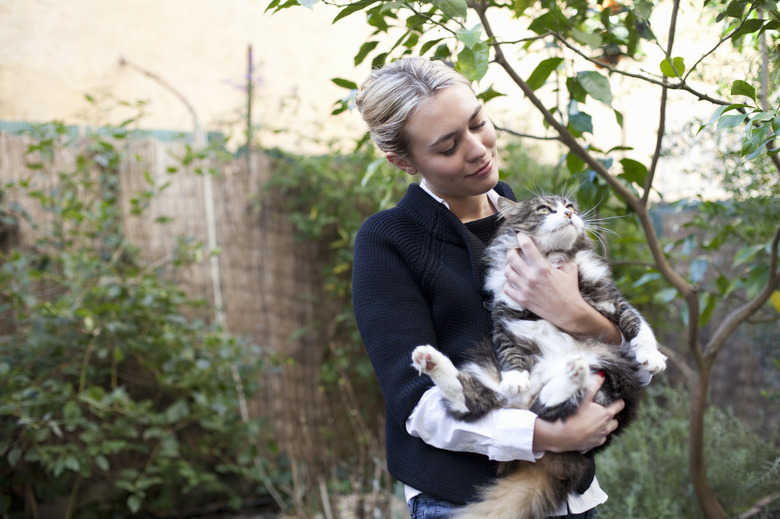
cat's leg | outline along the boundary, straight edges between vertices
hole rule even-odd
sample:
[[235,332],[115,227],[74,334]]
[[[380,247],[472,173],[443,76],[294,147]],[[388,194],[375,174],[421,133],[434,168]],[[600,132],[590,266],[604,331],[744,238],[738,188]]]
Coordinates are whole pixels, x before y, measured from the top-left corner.
[[642,368],[653,374],[659,373],[665,370],[667,357],[660,352],[657,347],[657,342],[649,325],[642,318],[637,335],[632,339],[630,343],[635,355],[637,361]]
[[461,412],[468,412],[465,400],[464,391],[458,376],[459,372],[449,358],[430,345],[422,345],[415,348],[412,354],[412,365],[421,374],[426,374],[430,376],[436,386],[440,389],[454,411]]
[[584,388],[590,373],[590,368],[588,363],[583,357],[577,357],[566,362],[562,370],[552,376],[544,385],[539,393],[539,402],[547,407],[554,407],[563,403],[577,396]]
[[526,408],[528,404],[531,385],[530,376],[529,372],[525,370],[509,370],[501,372],[500,392],[507,402],[507,406],[511,407]]

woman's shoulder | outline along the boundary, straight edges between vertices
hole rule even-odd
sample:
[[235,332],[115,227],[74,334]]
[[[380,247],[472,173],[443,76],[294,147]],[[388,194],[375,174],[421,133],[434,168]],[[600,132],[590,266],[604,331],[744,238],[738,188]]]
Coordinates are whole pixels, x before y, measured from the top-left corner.
[[407,251],[416,250],[425,240],[421,237],[428,231],[422,227],[412,214],[400,207],[395,207],[383,210],[371,216],[361,225],[356,237],[356,250],[376,247]]
[[403,198],[395,206],[378,212],[369,217],[361,226],[358,234],[389,235],[396,235],[422,231],[419,219],[420,205],[427,202],[425,194],[417,184],[411,184]]

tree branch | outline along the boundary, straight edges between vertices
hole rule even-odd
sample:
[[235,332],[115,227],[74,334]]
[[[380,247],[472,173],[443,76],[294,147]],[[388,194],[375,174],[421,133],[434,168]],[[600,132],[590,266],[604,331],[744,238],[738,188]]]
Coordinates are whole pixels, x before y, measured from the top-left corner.
[[519,137],[537,140],[548,141],[561,141],[560,137],[553,136],[551,137],[534,135],[522,133],[517,131],[494,124],[495,129],[499,131],[503,132]]
[[705,353],[708,362],[712,362],[724,344],[726,340],[736,329],[739,325],[764,305],[774,291],[780,287],[780,270],[778,270],[778,246],[780,242],[780,226],[777,227],[770,249],[770,261],[769,276],[766,287],[750,301],[738,308],[727,316],[716,330],[708,344]]
[[[689,311],[698,311],[698,300],[695,289],[683,278],[675,272],[665,257],[647,209],[633,193],[614,176],[610,174],[603,164],[594,158],[551,113],[533,91],[508,62],[502,50],[500,45],[494,45],[495,62],[504,69],[507,74],[537,109],[548,123],[558,134],[562,143],[605,180],[610,187],[634,210],[647,238],[647,243],[659,271],[683,296],[688,303]],[[477,14],[484,29],[489,41],[496,41],[490,22],[486,15],[484,3],[473,1],[468,4]],[[698,321],[698,313],[693,320]]]
[[682,78],[676,83],[670,83],[668,78],[657,79],[652,76],[633,73],[618,68],[588,56],[568,42],[565,38],[557,33],[552,32],[548,34],[553,36],[562,44],[587,61],[607,70],[608,72],[639,80],[659,86],[665,87],[672,90],[678,90],[685,91],[692,94],[701,101],[706,101],[718,105],[726,106],[732,104],[730,101],[713,98],[696,90],[688,84]]

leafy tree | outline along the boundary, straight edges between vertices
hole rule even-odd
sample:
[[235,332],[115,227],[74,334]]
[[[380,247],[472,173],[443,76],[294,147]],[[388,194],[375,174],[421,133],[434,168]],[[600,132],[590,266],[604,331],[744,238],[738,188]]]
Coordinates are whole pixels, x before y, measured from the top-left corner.
[[[665,145],[669,98],[672,93],[712,106],[712,117],[700,130],[714,129],[737,137],[740,144],[738,163],[743,171],[751,161],[763,160],[773,168],[766,180],[775,187],[780,177],[780,159],[775,141],[780,135],[780,115],[777,108],[776,69],[779,18],[776,1],[708,1],[690,8],[699,10],[704,27],[720,29],[708,49],[692,63],[677,53],[680,38],[702,37],[703,31],[678,29],[681,0],[672,0],[667,20],[651,16],[657,4],[651,1],[581,0],[502,1],[498,0],[448,0],[384,2],[380,0],[357,0],[341,3],[323,0],[339,9],[333,23],[362,11],[373,32],[354,56],[356,66],[370,59],[373,67],[404,55],[423,55],[449,61],[470,80],[481,81],[491,68],[503,73],[518,90],[499,93],[490,86],[479,94],[487,101],[499,95],[522,95],[535,107],[552,136],[568,149],[562,164],[579,186],[579,197],[598,202],[613,197],[638,221],[651,257],[645,278],[662,280],[666,286],[659,303],[681,302],[686,352],[668,350],[686,376],[691,390],[689,468],[697,498],[706,517],[721,518],[728,516],[708,481],[704,453],[705,414],[708,389],[714,363],[727,340],[744,322],[762,311],[777,319],[777,310],[768,305],[771,298],[777,301],[780,282],[778,255],[780,210],[774,200],[751,195],[725,204],[706,202],[687,242],[717,251],[732,241],[729,231],[742,230],[738,221],[747,206],[758,202],[768,225],[756,225],[744,234],[733,269],[716,276],[703,275],[712,264],[706,257],[684,260],[678,256],[683,247],[665,249],[656,233],[650,207],[658,163]],[[625,85],[655,88],[659,106],[654,154],[646,164],[632,156],[630,146],[604,150],[595,145],[597,128],[591,114],[598,105],[608,106],[621,126],[624,117],[614,106],[612,84],[618,76]],[[715,52],[728,46],[743,55],[744,73],[735,68],[723,70]],[[507,53],[512,49],[536,58],[537,66],[525,77]],[[664,58],[657,64],[648,65],[654,73],[630,65],[642,59],[650,46],[662,49]],[[338,103],[334,114],[351,108],[357,83],[339,77],[333,81],[351,92]],[[300,5],[312,8],[316,0],[272,0],[266,9],[273,12]],[[721,318],[713,333],[705,337],[701,329],[713,314]],[[706,222],[713,223],[717,213],[719,226],[701,234]],[[726,304],[737,295],[740,302],[735,308]],[[709,132],[701,130],[700,139],[711,139]],[[665,23],[663,38],[655,23]]]

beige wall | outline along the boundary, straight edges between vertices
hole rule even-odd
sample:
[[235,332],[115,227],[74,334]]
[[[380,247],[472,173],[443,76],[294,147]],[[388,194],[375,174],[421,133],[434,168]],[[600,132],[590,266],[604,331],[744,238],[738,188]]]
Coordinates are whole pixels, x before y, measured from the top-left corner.
[[[84,100],[85,93],[101,96],[110,95],[125,101],[145,100],[149,102],[144,127],[160,129],[191,130],[192,119],[183,103],[157,82],[131,68],[119,66],[121,57],[161,77],[178,91],[193,105],[202,124],[209,129],[225,129],[221,121],[238,119],[247,98],[227,82],[242,82],[247,69],[247,48],[251,44],[262,83],[255,96],[255,121],[270,129],[288,128],[293,132],[322,136],[319,126],[325,124],[324,135],[354,135],[362,131],[355,114],[329,119],[332,103],[346,92],[329,81],[334,76],[356,77],[352,57],[368,31],[360,16],[331,24],[335,12],[321,5],[312,11],[297,7],[272,15],[263,13],[269,0],[0,0],[0,120],[22,121],[77,120],[88,105]],[[263,145],[296,141],[264,134]]]
[[[352,58],[369,33],[363,12],[331,24],[337,11],[319,2],[312,11],[297,7],[272,15],[263,12],[270,0],[0,0],[0,121],[78,121],[88,106],[83,95],[112,96],[127,101],[145,100],[149,102],[143,124],[146,128],[185,131],[192,130],[192,118],[184,104],[170,91],[138,71],[119,64],[121,57],[163,78],[193,105],[203,127],[235,134],[234,146],[240,145],[242,127],[236,122],[245,109],[246,95],[227,83],[242,81],[247,69],[247,48],[251,43],[262,83],[255,96],[254,121],[264,127],[259,143],[263,146],[279,146],[297,151],[325,151],[312,142],[336,137],[348,143],[365,131],[356,111],[332,118],[333,103],[347,92],[329,82],[335,76],[359,81],[369,72],[366,62],[355,70]],[[624,128],[619,128],[611,111],[592,102],[586,109],[594,115],[598,148],[632,145],[631,157],[645,162],[652,153],[657,125],[659,92],[657,87],[637,87],[618,77],[612,79],[616,106],[624,115]],[[500,70],[491,70],[479,88],[494,87],[512,95],[492,101],[487,109],[498,124],[522,132],[542,134],[541,118]],[[659,164],[657,188],[670,198],[705,192],[700,179],[678,174],[679,164],[664,160]],[[671,91],[667,130],[680,126],[696,109],[701,117],[709,117],[713,109],[683,93]],[[677,33],[677,53],[690,65],[707,49],[698,36],[711,28],[706,26]],[[634,71],[656,73],[661,57],[660,50],[649,44],[647,61],[633,65]],[[656,9],[654,29],[662,42],[670,13],[668,1]],[[678,24],[683,27],[698,26],[699,10],[687,9]],[[562,149],[547,143],[536,154],[551,162],[556,160]],[[534,54],[527,63],[517,54],[521,74],[527,77],[540,57]],[[504,35],[513,21],[500,19],[493,28]],[[106,116],[92,111],[89,124],[106,123]],[[710,91],[707,85],[695,84],[703,91]],[[114,123],[127,114],[114,114]],[[727,66],[739,66],[733,58]],[[528,146],[542,146],[530,140]]]

